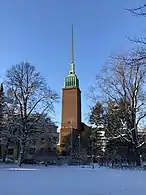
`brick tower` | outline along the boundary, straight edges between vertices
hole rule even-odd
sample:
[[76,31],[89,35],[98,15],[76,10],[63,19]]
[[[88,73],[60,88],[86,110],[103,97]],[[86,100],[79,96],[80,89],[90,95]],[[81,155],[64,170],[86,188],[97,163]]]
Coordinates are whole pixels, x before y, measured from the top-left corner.
[[79,88],[79,81],[75,73],[74,54],[74,42],[73,29],[73,25],[72,28],[72,38],[71,57],[70,68],[69,73],[65,78],[65,82],[64,87],[62,90],[62,118],[61,122],[60,139],[60,144],[61,148],[63,147],[64,143],[64,138],[69,135],[73,133],[80,133],[81,129],[81,92]]

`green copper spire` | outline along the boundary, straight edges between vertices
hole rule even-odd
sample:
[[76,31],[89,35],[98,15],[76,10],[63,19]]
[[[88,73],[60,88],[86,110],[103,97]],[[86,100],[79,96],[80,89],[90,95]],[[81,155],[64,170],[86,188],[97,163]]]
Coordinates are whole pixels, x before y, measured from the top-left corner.
[[75,69],[74,58],[74,35],[73,24],[72,26],[72,40],[71,53],[71,57],[70,68],[68,76],[65,78],[65,88],[78,88],[79,86],[79,81],[75,73]]

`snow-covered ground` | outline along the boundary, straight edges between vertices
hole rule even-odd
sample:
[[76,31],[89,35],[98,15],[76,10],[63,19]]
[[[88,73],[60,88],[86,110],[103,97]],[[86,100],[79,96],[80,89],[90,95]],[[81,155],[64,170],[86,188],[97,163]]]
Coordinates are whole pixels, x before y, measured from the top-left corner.
[[146,172],[144,171],[117,170],[106,168],[100,168],[92,169],[88,167],[84,168],[78,167],[59,166],[61,167],[54,166],[46,167],[36,167],[34,166],[20,169],[20,170],[10,167],[0,167],[0,195],[139,195],[146,195]]

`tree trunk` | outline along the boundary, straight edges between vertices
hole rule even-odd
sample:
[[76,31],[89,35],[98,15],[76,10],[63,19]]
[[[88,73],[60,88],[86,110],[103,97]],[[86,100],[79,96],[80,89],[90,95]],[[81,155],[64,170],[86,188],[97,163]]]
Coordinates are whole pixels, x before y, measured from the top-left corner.
[[135,151],[135,160],[136,166],[141,166],[141,162],[139,149],[136,148]]
[[3,156],[2,163],[5,163],[6,162],[6,158],[8,150],[9,144],[9,140],[8,140],[5,146],[4,152]]
[[136,165],[137,166],[141,166],[140,155],[139,149],[137,148],[138,144],[138,135],[136,123],[136,111],[137,110],[133,109],[132,116],[132,122],[131,129],[135,129],[132,131],[132,136],[134,143],[135,147],[134,145],[134,158]]
[[19,142],[17,140],[15,145],[14,148],[13,159],[15,163],[16,159],[17,161],[19,157],[19,148],[20,150]]
[[23,158],[24,157],[25,145],[24,143],[20,143],[20,149],[18,161],[18,166],[21,167]]

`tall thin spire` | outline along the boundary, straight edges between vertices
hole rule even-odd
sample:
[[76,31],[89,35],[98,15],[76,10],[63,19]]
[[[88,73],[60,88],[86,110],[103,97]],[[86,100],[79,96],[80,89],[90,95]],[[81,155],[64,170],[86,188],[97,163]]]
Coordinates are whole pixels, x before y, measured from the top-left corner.
[[71,41],[71,59],[70,64],[69,75],[68,73],[67,77],[65,77],[65,88],[79,88],[79,81],[76,75],[75,71],[74,56],[74,34],[73,23],[72,26],[72,31],[71,36],[72,34],[71,38],[72,36]]
[[71,74],[75,74],[75,70],[74,57],[74,34],[73,23],[72,25],[72,29],[71,38],[72,36],[71,41],[71,56],[70,69],[69,73]]
[[73,23],[72,26],[72,41],[71,45],[72,43],[71,48],[71,63],[74,63],[74,32]]

